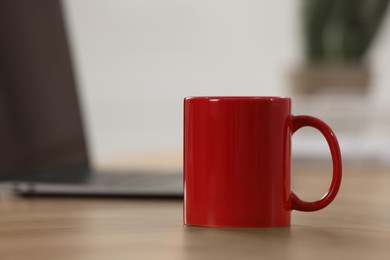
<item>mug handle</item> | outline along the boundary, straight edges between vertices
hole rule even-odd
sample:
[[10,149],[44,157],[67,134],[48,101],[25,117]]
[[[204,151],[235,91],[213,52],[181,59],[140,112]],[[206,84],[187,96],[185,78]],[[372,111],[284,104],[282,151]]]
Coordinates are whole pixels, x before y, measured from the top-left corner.
[[291,209],[296,210],[309,212],[310,211],[316,211],[324,208],[332,202],[336,196],[340,187],[342,176],[342,162],[340,148],[336,137],[334,133],[330,127],[323,121],[311,116],[292,116],[292,133],[294,133],[299,129],[303,127],[307,126],[315,128],[321,132],[325,138],[329,146],[332,158],[333,168],[333,172],[332,181],[329,189],[327,193],[319,200],[312,202],[307,202],[302,200],[293,192],[291,192]]

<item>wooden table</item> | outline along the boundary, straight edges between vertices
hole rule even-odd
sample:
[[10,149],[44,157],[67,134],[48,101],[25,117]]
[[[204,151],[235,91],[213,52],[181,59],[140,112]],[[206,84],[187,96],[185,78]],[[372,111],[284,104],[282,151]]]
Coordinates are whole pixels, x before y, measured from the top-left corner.
[[[288,228],[248,229],[222,229],[187,227],[182,225],[182,202],[178,200],[103,199],[47,198],[21,198],[3,193],[0,198],[0,260],[21,259],[155,259],[338,259],[390,259],[390,170],[383,167],[347,165],[339,195],[331,206],[321,211],[312,213],[293,212],[292,226]],[[296,192],[306,199],[318,198],[325,191],[330,180],[329,167],[315,164],[293,167],[293,187]]]

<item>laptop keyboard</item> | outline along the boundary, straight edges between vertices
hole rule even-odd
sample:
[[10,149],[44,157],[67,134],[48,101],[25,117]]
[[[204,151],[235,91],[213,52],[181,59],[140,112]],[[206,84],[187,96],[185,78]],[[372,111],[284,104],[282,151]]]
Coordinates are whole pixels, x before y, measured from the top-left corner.
[[173,172],[169,173],[148,171],[142,172],[90,172],[81,170],[79,171],[74,170],[72,171],[61,171],[52,172],[48,171],[37,174],[26,176],[24,178],[9,180],[8,183],[13,183],[15,191],[21,194],[37,196],[38,195],[67,195],[108,196],[122,196],[149,197],[181,197],[183,188],[183,176],[181,172]]
[[178,173],[172,173],[166,174],[142,172],[144,173],[132,173],[128,174],[124,173],[97,173],[91,174],[89,178],[86,181],[88,184],[101,186],[100,185],[118,186],[135,187],[139,186],[146,187],[153,187],[170,186],[175,185],[173,186],[182,187],[183,183],[182,175]]

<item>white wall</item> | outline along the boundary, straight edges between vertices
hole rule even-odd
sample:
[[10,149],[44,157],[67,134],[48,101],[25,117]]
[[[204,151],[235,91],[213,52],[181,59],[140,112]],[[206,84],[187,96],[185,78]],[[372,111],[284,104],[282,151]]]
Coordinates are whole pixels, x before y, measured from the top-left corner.
[[[95,159],[118,154],[128,154],[164,146],[173,147],[180,147],[182,138],[182,100],[184,96],[195,95],[289,95],[286,76],[291,65],[300,61],[299,27],[298,15],[299,1],[217,0],[117,0],[113,1],[101,0],[64,0],[68,24],[87,125],[91,150]],[[390,19],[386,20],[387,25],[372,59],[378,77],[371,95],[377,106],[388,107],[390,92],[390,47]]]

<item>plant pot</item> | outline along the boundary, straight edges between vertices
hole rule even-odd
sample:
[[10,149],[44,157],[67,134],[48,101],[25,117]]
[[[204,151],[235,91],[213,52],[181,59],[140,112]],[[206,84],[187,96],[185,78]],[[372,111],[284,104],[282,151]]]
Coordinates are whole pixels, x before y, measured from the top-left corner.
[[317,63],[313,64],[309,64],[296,69],[292,72],[291,77],[292,90],[294,94],[332,93],[365,93],[368,89],[370,81],[370,71],[368,66],[363,63]]

